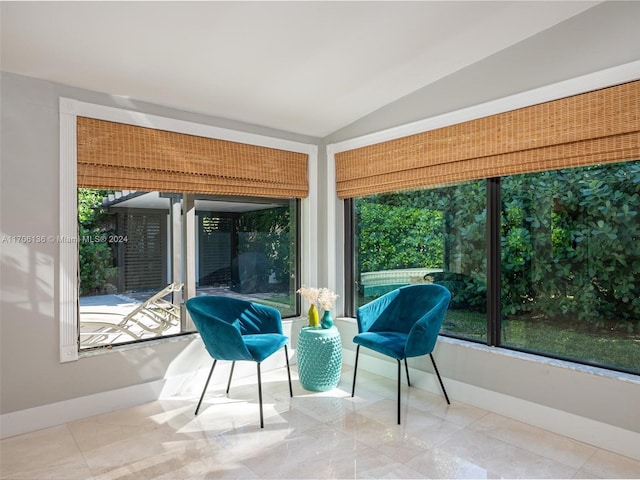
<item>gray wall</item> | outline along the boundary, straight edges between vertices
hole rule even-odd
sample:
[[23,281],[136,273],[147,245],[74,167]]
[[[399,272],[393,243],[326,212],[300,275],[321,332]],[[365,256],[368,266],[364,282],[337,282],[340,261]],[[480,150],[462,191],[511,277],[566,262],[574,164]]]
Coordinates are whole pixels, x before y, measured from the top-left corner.
[[[3,385],[0,391],[0,414],[4,414],[106,391],[163,379],[168,369],[174,375],[208,367],[209,360],[198,342],[181,341],[88,357],[76,362],[59,364],[59,330],[57,308],[58,284],[58,246],[54,243],[8,243],[6,237],[2,247],[0,279],[0,377]],[[59,96],[68,97],[87,102],[122,108],[306,143],[317,144],[317,139],[257,127],[226,120],[185,113],[153,105],[124,101],[112,96],[85,91],[3,72],[0,79],[1,99],[0,235],[57,235],[59,230]]]
[[640,2],[605,2],[530,38],[446,77],[368,115],[324,139],[326,143],[334,143],[494,100],[630,62],[640,59]]

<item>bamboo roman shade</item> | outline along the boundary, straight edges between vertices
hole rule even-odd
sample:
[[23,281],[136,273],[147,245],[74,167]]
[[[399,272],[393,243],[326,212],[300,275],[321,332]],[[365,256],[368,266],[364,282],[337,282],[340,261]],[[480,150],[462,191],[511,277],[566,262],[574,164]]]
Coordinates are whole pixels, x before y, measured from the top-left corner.
[[253,145],[178,133],[78,116],[77,121],[77,143],[78,187],[87,188],[118,189],[268,197],[303,198],[308,195],[308,155],[300,153]]
[[640,159],[640,80],[624,84],[466,122],[336,154],[336,173],[338,197],[349,198],[385,192],[447,184],[462,181],[610,162]]

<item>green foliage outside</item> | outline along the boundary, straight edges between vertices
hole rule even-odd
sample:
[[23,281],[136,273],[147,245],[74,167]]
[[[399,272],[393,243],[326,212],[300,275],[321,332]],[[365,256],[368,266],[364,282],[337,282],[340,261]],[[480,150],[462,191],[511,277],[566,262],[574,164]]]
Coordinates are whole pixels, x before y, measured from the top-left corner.
[[[577,169],[563,170],[507,177],[502,180],[502,306],[504,315],[541,314],[546,318],[562,315],[597,322],[613,320],[632,330],[640,320],[640,161]],[[359,224],[359,263],[362,272],[415,267],[431,267],[464,274],[464,283],[474,288],[465,289],[466,303],[479,307],[484,302],[486,278],[486,214],[484,182],[473,183],[448,188],[374,196],[358,201],[356,211]]]
[[[477,181],[455,187],[376,195],[356,200],[356,216],[358,227],[356,248],[360,272],[413,268],[443,269],[443,275],[432,275],[426,281],[442,281],[453,292],[454,305],[483,311],[486,307],[486,234],[485,181]],[[369,300],[365,299],[362,286],[359,292],[361,304]]]
[[[572,332],[582,331],[586,334],[609,332],[627,333],[635,339],[631,345],[637,350],[640,331],[640,161],[628,162],[502,178],[501,281],[504,342],[531,346],[538,337],[530,331],[531,321],[557,332],[568,325]],[[445,272],[433,279],[454,287],[452,306],[462,308],[474,318],[473,337],[482,335],[486,297],[486,202],[485,181],[437,189],[378,195],[356,200],[356,213],[359,244],[356,249],[361,272],[416,267],[440,268]],[[568,346],[573,338],[568,332],[564,337]],[[640,369],[637,353],[632,368]]]
[[508,177],[503,182],[502,271],[503,314],[507,315],[528,314],[541,315],[547,319],[559,316],[568,317],[632,331],[640,327],[640,161],[595,167],[547,172],[532,175]]
[[277,282],[282,283],[288,287],[290,278],[291,262],[295,260],[295,233],[291,230],[295,222],[291,222],[291,215],[296,209],[286,206],[243,213],[238,219],[237,228],[239,233],[243,232],[251,235],[239,235],[238,253],[255,251],[265,253],[270,263],[270,272],[276,275]]
[[112,232],[110,224],[110,215],[103,209],[98,207],[105,196],[113,192],[109,190],[81,189],[78,192],[78,228],[80,291],[80,295],[103,293],[102,289],[109,279],[117,274],[117,267],[113,266],[113,256],[110,244],[105,241],[99,241],[106,235]]
[[435,210],[431,210],[373,203],[361,203],[358,216],[359,216],[363,231],[368,234],[359,236],[360,251],[367,253],[361,256],[361,270],[367,272],[391,269],[400,269],[425,266],[439,267],[442,261],[443,253],[443,244],[441,239],[442,225],[442,212]]

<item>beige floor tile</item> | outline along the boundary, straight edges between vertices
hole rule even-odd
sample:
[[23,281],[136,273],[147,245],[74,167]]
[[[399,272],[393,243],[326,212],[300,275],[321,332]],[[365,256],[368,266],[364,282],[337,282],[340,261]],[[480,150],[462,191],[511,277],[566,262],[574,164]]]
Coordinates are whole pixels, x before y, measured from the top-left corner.
[[489,413],[485,410],[453,400],[449,406],[444,400],[429,410],[430,414],[444,419],[462,426],[468,426],[473,423],[482,418]]
[[490,413],[471,425],[469,429],[517,446],[574,468],[580,468],[595,452],[596,448],[560,435],[498,415]]
[[[635,460],[628,457],[599,449],[597,449],[591,457],[587,460],[578,473],[577,478],[596,478],[619,479],[640,479],[640,461]],[[640,444],[636,446],[640,449]]]
[[255,472],[260,472],[261,477],[278,479],[289,478],[338,478],[353,477],[356,460],[364,461],[365,457],[379,455],[376,451],[365,445],[358,442],[336,429],[321,425],[316,428],[297,433],[293,433],[287,440],[266,448],[249,453],[242,459],[242,463],[246,465]]
[[257,389],[254,377],[234,379],[230,394],[225,394],[226,383],[212,387],[207,394],[199,416],[193,415],[200,393],[190,393],[92,417],[64,425],[3,440],[0,444],[0,470],[2,479],[140,480],[363,478],[640,478],[640,462],[618,455],[455,401],[448,406],[442,396],[404,385],[401,408],[402,425],[396,423],[396,382],[359,370],[355,397],[351,397],[351,372],[346,368],[338,388],[325,392],[309,392],[299,386],[295,367],[292,371],[294,398],[290,398],[285,368],[264,374],[264,428],[260,429]]
[[432,478],[471,479],[502,478],[497,472],[489,472],[485,466],[478,465],[474,462],[447,452],[434,448],[410,460],[406,465],[425,477]]
[[76,479],[92,478],[91,473],[74,439],[66,425],[62,425],[2,440],[0,444],[0,473],[2,478],[45,479],[65,478]]
[[463,459],[489,472],[488,477],[531,478],[572,478],[578,469],[571,467],[503,441],[471,430],[465,429],[453,435],[438,446],[438,450],[450,455]]

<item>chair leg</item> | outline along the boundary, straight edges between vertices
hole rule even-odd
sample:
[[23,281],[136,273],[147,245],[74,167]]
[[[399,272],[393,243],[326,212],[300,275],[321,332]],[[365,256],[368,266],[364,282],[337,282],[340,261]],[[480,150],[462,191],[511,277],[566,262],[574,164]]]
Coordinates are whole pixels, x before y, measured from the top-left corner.
[[401,423],[401,405],[400,407],[401,401],[401,360],[397,359],[397,415],[397,422],[399,426]]
[[446,400],[447,404],[450,404],[449,398],[446,391],[440,375],[433,356],[432,354],[429,354],[436,374],[443,392]]
[[227,396],[229,394],[231,382],[234,370],[235,365],[235,361],[233,361],[231,367],[228,383],[226,391]]
[[404,361],[406,373],[408,385],[410,387],[411,385],[409,375],[409,371],[406,357],[404,360]]
[[286,361],[288,378],[290,394],[291,397],[293,397],[292,386],[291,378],[289,361],[288,356],[288,350],[286,344],[284,347]]
[[199,401],[195,411],[195,415],[197,416],[206,391],[213,372],[217,362],[217,359],[214,359],[212,367],[210,371],[203,390]]
[[262,399],[261,375],[261,373],[260,363],[258,362],[257,362],[257,366],[258,386],[259,399],[260,419],[260,428],[264,428],[263,412]]
[[352,392],[351,397],[354,397],[355,388],[356,382],[356,378],[358,363],[360,345],[358,345],[356,351],[356,355],[354,368],[354,372],[352,388]]

